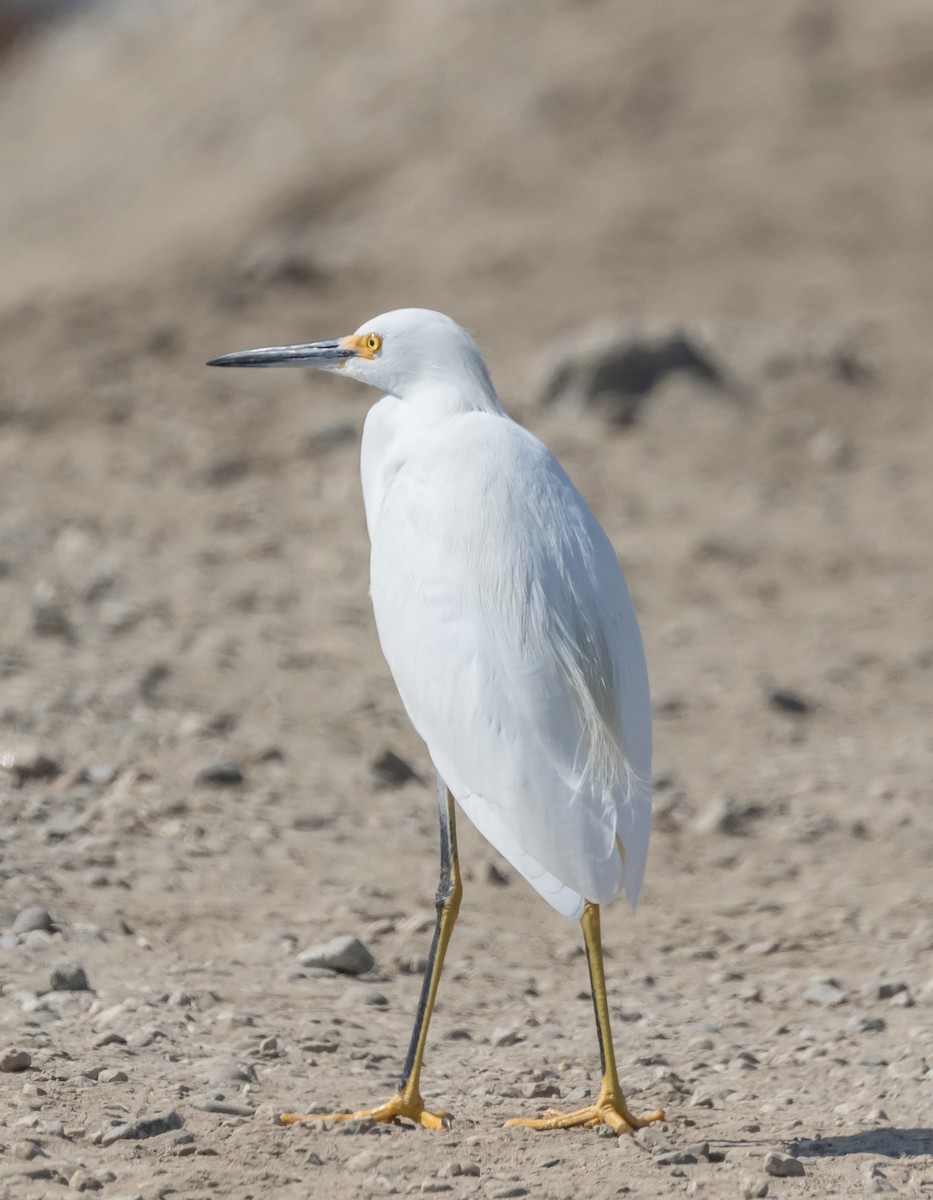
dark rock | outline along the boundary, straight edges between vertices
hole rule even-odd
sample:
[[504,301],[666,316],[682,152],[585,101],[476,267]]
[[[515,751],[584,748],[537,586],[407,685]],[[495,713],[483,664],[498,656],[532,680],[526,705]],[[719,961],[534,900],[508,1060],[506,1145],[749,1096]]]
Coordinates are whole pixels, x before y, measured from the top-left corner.
[[707,387],[725,390],[727,386],[723,371],[710,353],[681,328],[675,327],[651,331],[630,326],[604,326],[585,334],[578,340],[559,349],[538,389],[538,402],[544,405],[559,404],[574,408],[601,407],[615,424],[626,425],[634,423],[647,396],[656,386],[672,373],[685,373]]
[[410,765],[390,750],[387,750],[372,763],[371,768],[374,781],[378,787],[387,788],[399,787],[412,780],[416,780],[420,778]]
[[90,990],[88,980],[83,967],[72,961],[64,960],[57,963],[52,967],[50,975],[50,985],[52,991],[83,991]]
[[769,691],[768,700],[771,706],[779,711],[793,715],[805,715],[813,711],[814,705],[797,692],[787,688],[775,688]]
[[195,782],[200,785],[217,787],[238,786],[244,784],[244,777],[240,766],[233,762],[221,762],[201,768],[195,776]]

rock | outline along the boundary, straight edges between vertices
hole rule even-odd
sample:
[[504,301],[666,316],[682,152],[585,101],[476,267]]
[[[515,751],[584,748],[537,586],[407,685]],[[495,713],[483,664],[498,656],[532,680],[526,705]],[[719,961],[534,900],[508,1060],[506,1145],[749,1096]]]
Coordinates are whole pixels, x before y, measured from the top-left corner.
[[765,1173],[774,1177],[784,1177],[805,1176],[804,1166],[799,1160],[787,1155],[771,1152],[764,1158],[764,1167]]
[[64,607],[53,601],[38,601],[32,605],[31,618],[32,632],[39,637],[59,637],[67,641],[74,640],[74,629],[70,619]]
[[171,1110],[165,1113],[146,1118],[142,1118],[135,1123],[135,1137],[146,1138],[157,1136],[183,1127],[184,1119],[178,1112]]
[[97,786],[106,786],[113,782],[117,775],[117,771],[115,767],[109,764],[93,764],[85,769],[85,775],[88,782]]
[[377,787],[384,788],[394,788],[399,787],[412,780],[419,780],[419,776],[408,763],[390,750],[385,750],[371,765],[372,776]]
[[356,976],[369,971],[375,966],[375,961],[369,950],[354,936],[344,935],[335,938],[328,942],[309,948],[298,955],[298,961],[305,967],[323,967],[345,974]]
[[229,761],[208,765],[197,771],[194,783],[205,786],[218,787],[239,786],[244,783],[244,775],[238,764]]
[[36,742],[25,740],[18,740],[0,744],[0,772],[5,772],[12,776],[17,785],[26,780],[55,778],[61,774],[62,770],[58,763],[43,751]]
[[696,832],[703,834],[725,834],[735,836],[740,836],[746,833],[748,824],[764,815],[760,806],[751,804],[743,805],[727,797],[721,797],[708,807],[693,824]]
[[66,960],[57,963],[52,967],[50,975],[50,985],[52,991],[83,991],[90,990],[88,980],[84,970],[79,964]]
[[118,1069],[105,1069],[98,1072],[97,1079],[99,1083],[121,1083],[129,1081],[126,1073]]
[[813,983],[804,993],[804,998],[807,1002],[827,1007],[834,1007],[846,1002],[846,995],[834,981]]
[[[862,994],[868,999],[886,1000],[908,991],[908,985],[901,981],[887,981],[868,985],[862,989]],[[14,931],[18,931],[14,922]]]
[[742,1192],[743,1200],[762,1200],[769,1195],[769,1184],[767,1180],[750,1179],[745,1181]]
[[0,1072],[7,1073],[17,1073],[27,1070],[31,1065],[31,1055],[27,1051],[16,1048],[10,1048],[0,1052]]
[[117,1141],[138,1138],[135,1125],[131,1123],[122,1123],[110,1127],[104,1131],[100,1139],[100,1144],[105,1147],[113,1144]]
[[82,1168],[78,1168],[68,1181],[69,1189],[79,1192],[101,1191],[104,1185],[101,1179]]
[[244,1117],[250,1117],[254,1115],[256,1110],[251,1106],[234,1101],[228,1100],[222,1096],[210,1096],[193,1099],[191,1103],[193,1107],[205,1112]]
[[872,1164],[865,1167],[863,1173],[863,1189],[866,1194],[887,1193],[897,1192],[897,1188],[878,1164]]
[[687,1151],[675,1150],[668,1150],[656,1155],[653,1161],[658,1165],[689,1165],[696,1164],[698,1160],[697,1156]]
[[788,688],[777,687],[769,690],[768,697],[769,705],[777,710],[788,714],[801,716],[810,713],[814,707],[813,703],[805,698],[800,693]]
[[506,1027],[495,1027],[490,1036],[490,1043],[495,1048],[512,1046],[518,1043],[520,1039],[520,1035],[515,1029]]
[[39,906],[30,906],[21,910],[13,922],[12,929],[14,933],[23,934],[36,930],[51,931],[54,926],[50,915],[47,910]]
[[659,325],[655,328],[639,327],[633,323],[601,323],[572,341],[560,345],[547,363],[537,389],[537,402],[542,405],[556,404],[573,409],[595,407],[603,410],[614,424],[630,425],[636,420],[647,396],[659,383],[674,373],[686,374],[708,387],[724,389],[726,384],[721,368],[696,339],[678,324]]

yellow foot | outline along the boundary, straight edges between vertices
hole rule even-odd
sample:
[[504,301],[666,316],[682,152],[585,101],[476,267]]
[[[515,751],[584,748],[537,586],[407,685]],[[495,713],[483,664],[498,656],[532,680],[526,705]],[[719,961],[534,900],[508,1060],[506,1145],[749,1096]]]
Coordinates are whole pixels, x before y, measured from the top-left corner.
[[450,1129],[452,1121],[451,1115],[443,1111],[435,1113],[427,1110],[420,1095],[404,1096],[397,1092],[389,1101],[378,1107],[351,1112],[335,1112],[323,1114],[302,1114],[283,1113],[278,1117],[281,1124],[290,1124],[322,1120],[344,1121],[358,1119],[366,1119],[386,1123],[393,1123],[400,1118],[404,1118],[429,1129],[442,1130]]
[[600,1097],[595,1104],[569,1113],[563,1113],[554,1109],[548,1109],[542,1118],[517,1118],[506,1121],[506,1127],[527,1127],[537,1130],[547,1130],[580,1127],[591,1128],[603,1124],[609,1126],[617,1134],[631,1133],[647,1124],[664,1119],[664,1113],[660,1110],[638,1117],[630,1113],[623,1097]]

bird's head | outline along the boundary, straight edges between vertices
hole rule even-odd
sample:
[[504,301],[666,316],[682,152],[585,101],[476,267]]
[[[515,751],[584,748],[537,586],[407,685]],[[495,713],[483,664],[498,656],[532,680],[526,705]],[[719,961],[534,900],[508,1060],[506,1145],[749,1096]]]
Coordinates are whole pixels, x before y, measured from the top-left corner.
[[496,394],[479,351],[471,336],[450,318],[438,312],[422,309],[402,309],[385,313],[364,323],[356,332],[339,339],[235,352],[211,360],[207,365],[257,367],[308,366],[331,371],[337,371],[403,399],[427,390],[459,394],[499,407]]

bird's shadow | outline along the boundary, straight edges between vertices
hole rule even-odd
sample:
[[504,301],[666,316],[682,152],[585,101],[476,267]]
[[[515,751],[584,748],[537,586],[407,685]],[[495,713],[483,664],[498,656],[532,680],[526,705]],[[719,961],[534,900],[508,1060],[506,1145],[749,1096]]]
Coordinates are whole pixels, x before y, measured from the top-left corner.
[[865,1154],[896,1158],[927,1156],[933,1157],[933,1128],[906,1129],[887,1127],[869,1130],[848,1135],[822,1137],[814,1139],[802,1138],[796,1140],[788,1147],[794,1156],[800,1158],[830,1158],[856,1154]]

